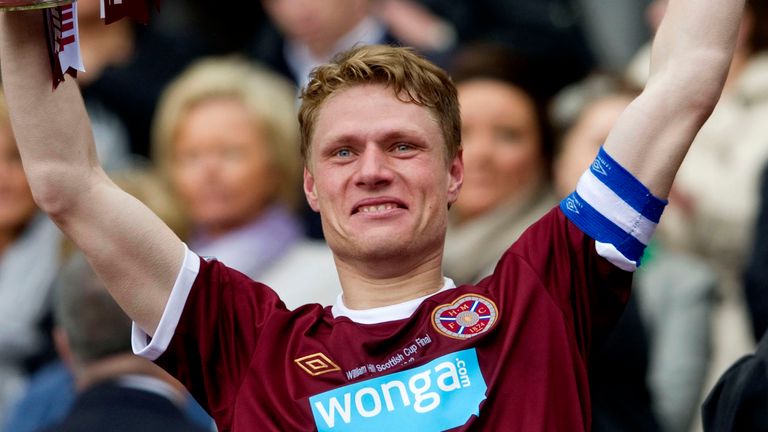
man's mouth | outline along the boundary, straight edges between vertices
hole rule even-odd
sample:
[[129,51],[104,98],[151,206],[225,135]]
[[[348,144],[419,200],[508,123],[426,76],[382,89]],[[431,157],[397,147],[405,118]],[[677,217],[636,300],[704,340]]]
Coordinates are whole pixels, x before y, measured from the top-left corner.
[[408,208],[403,203],[396,199],[388,198],[390,199],[373,199],[365,200],[357,205],[352,212],[352,214],[356,214],[360,213],[365,214],[371,214],[382,213],[393,210]]
[[360,213],[369,213],[380,212],[394,209],[399,207],[393,203],[388,203],[386,204],[375,205],[363,206],[360,207],[356,210]]

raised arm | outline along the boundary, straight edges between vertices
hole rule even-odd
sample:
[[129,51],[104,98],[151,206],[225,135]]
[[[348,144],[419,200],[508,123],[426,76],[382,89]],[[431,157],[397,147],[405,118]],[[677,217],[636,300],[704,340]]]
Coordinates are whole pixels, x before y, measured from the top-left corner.
[[96,156],[90,124],[77,84],[70,78],[53,91],[42,17],[40,11],[0,13],[0,61],[3,85],[9,106],[12,125],[27,176],[36,202],[85,253],[92,266],[121,306],[136,323],[150,334],[154,333],[184,258],[184,246],[176,235],[148,209],[132,197],[115,186],[100,167]]
[[666,198],[675,175],[691,143],[718,101],[729,69],[745,0],[670,0],[668,10],[654,41],[650,78],[644,91],[628,108],[616,123],[605,144],[606,152],[632,173],[659,198]]

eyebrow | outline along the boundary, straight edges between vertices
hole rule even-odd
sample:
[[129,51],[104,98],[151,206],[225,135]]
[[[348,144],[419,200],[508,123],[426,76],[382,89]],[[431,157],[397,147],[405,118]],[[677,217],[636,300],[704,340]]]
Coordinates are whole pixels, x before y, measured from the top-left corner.
[[[377,141],[381,141],[388,142],[400,140],[415,140],[421,143],[426,141],[424,134],[414,129],[396,130],[389,130],[380,134],[374,133]],[[360,140],[358,135],[350,133],[343,133],[330,139],[326,142],[331,145],[341,145],[358,143]]]

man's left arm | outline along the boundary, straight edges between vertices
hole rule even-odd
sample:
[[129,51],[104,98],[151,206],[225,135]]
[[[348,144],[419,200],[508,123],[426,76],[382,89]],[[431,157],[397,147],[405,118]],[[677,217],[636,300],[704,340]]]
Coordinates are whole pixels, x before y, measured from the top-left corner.
[[691,143],[719,100],[730,67],[745,0],[670,0],[668,10],[654,41],[649,82],[643,92],[627,109],[614,126],[604,146],[606,153],[625,168],[658,198],[665,199],[668,195],[673,179]]

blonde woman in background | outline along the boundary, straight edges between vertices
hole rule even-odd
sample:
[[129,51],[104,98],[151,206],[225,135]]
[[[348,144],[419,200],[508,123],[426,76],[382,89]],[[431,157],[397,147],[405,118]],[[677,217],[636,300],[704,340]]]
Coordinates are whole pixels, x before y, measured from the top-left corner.
[[158,107],[153,132],[153,155],[191,224],[190,248],[202,256],[212,256],[232,267],[275,288],[289,308],[312,302],[328,305],[334,302],[340,288],[330,252],[324,243],[305,239],[302,226],[295,214],[301,189],[295,90],[288,82],[268,71],[243,60],[228,58],[205,59],[193,65],[170,85],[164,94]]

